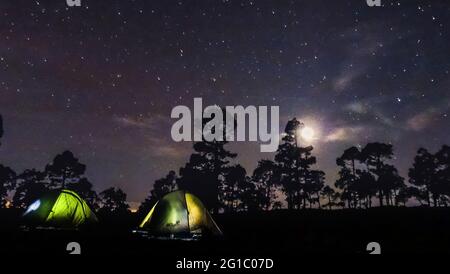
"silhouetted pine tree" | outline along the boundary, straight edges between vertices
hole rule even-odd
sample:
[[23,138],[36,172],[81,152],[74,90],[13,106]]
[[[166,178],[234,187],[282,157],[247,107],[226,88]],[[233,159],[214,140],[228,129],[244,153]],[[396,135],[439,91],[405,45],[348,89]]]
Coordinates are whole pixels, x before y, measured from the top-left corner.
[[1,138],[2,138],[4,133],[3,126],[3,119],[1,113],[0,116],[0,146],[1,144]]
[[360,158],[361,153],[358,148],[354,147],[350,147],[344,151],[342,155],[336,159],[336,163],[340,168],[338,175],[340,177],[336,180],[335,185],[337,188],[342,190],[342,200],[347,202],[347,206],[350,208],[354,208],[358,206],[360,198],[357,190],[360,190],[356,184],[357,184],[361,170],[357,169],[356,165]]
[[399,200],[398,202],[397,197],[400,191],[406,188],[406,186],[404,182],[404,178],[399,175],[397,169],[392,165],[384,164],[379,172],[379,176],[377,182],[378,187],[381,188],[384,195],[385,201],[387,205],[399,205]]
[[66,188],[74,191],[84,199],[89,205],[92,209],[97,210],[99,207],[99,203],[100,201],[98,196],[95,190],[93,190],[93,186],[91,182],[86,178],[82,178],[77,181],[78,182],[73,182],[67,183],[67,184]]
[[450,186],[450,146],[445,145],[437,152],[436,157],[438,162],[437,181],[437,193],[439,193],[438,201],[435,201],[435,204],[439,203],[440,205],[445,206],[449,206]]
[[414,160],[413,166],[409,171],[409,182],[417,189],[409,191],[421,202],[425,201],[428,206],[434,205],[434,207],[443,206],[448,206],[449,202],[450,190],[450,147],[445,145],[434,155],[424,148],[420,148],[417,153]]
[[73,153],[69,151],[64,151],[63,153],[56,156],[52,162],[45,167],[45,171],[50,181],[49,188],[65,188],[67,183],[71,183],[78,182],[84,174],[86,167],[85,165],[80,163]]
[[[229,162],[238,155],[229,151],[225,147],[227,141],[209,141],[203,139],[203,141],[194,143],[193,147],[195,152],[191,155],[188,163],[179,170],[180,178],[178,184],[180,189],[187,190],[195,194],[202,200],[206,207],[216,213],[218,213],[220,209],[225,207],[222,197],[230,195],[221,192],[224,188],[224,181],[228,173],[232,171],[234,167]],[[226,123],[226,114],[224,109],[222,114],[223,120],[221,124],[223,135],[224,140],[227,134]],[[204,126],[215,117],[208,119],[205,118],[202,122]],[[220,130],[213,127],[210,131]]]
[[274,201],[277,199],[276,190],[280,185],[280,176],[281,178],[280,170],[274,162],[270,160],[260,160],[256,168],[253,173],[252,180],[259,188],[265,190],[264,197],[261,202],[262,202],[262,209],[266,210],[270,209]]
[[6,199],[8,195],[8,192],[14,189],[16,180],[16,174],[11,168],[4,166],[0,164],[0,206],[3,207],[5,206],[7,201]]
[[380,180],[380,176],[387,176],[386,171],[388,170],[393,173],[393,170],[386,167],[386,160],[392,159],[393,155],[393,148],[391,144],[378,143],[377,142],[373,143],[369,143],[362,149],[361,153],[361,157],[362,161],[366,164],[368,170],[376,177],[377,181],[376,186],[378,194],[379,201],[379,205],[383,207],[386,198],[388,204],[389,202],[388,198],[390,193],[385,193],[383,192],[391,188],[391,186],[386,186],[391,182],[383,180]]
[[321,207],[320,198],[320,194],[325,184],[325,174],[323,171],[317,170],[310,170],[312,171],[307,171],[305,174],[305,183],[303,189],[310,208],[311,208],[316,204],[317,204],[319,209]]
[[[379,143],[368,143],[361,152],[357,147],[352,147],[344,151],[343,155],[338,158],[336,162],[339,167],[340,165],[339,178],[334,185],[343,191],[341,196],[342,200],[347,201],[347,206],[351,208],[368,208],[372,206],[372,197],[378,193],[379,203],[382,207],[384,203],[390,205],[397,205],[407,199],[407,190],[403,179],[398,173],[397,169],[393,166],[386,163],[385,161],[392,158],[393,154],[391,145]],[[367,168],[362,169],[363,165]]]
[[246,177],[245,181],[242,181],[240,185],[240,201],[239,208],[240,210],[251,211],[264,210],[267,206],[267,198],[266,196],[267,192],[266,185],[255,183],[250,177]]
[[433,187],[437,180],[437,169],[438,165],[436,157],[432,154],[428,152],[425,148],[420,148],[417,152],[417,154],[414,159],[413,167],[409,169],[409,182],[417,188],[414,194],[417,200],[421,201],[425,200],[426,204],[431,207],[431,198]]
[[327,203],[322,206],[329,208],[327,209],[331,210],[333,208],[334,204],[333,197],[335,194],[336,193],[334,189],[327,185],[322,189],[320,194],[326,199]]
[[180,178],[178,184],[181,189],[190,191],[199,197],[203,202],[207,208],[217,213],[222,205],[220,201],[221,191],[227,174],[230,170],[230,160],[236,157],[237,155],[228,151],[224,147],[227,142],[223,141],[203,141],[194,144],[194,149],[196,153],[192,154],[189,161],[184,167],[180,169]]
[[44,172],[38,171],[35,169],[28,169],[23,172],[17,176],[17,187],[16,187],[12,202],[14,207],[19,208],[25,208],[38,198],[42,197],[48,190],[46,178],[46,174]]
[[139,207],[138,212],[139,215],[146,215],[151,209],[158,201],[160,199],[166,194],[171,192],[177,189],[177,182],[178,178],[175,171],[170,171],[165,177],[157,180],[155,182],[149,196],[143,201]]
[[129,212],[129,206],[126,201],[127,195],[122,189],[118,188],[111,187],[99,193],[100,201],[100,206],[99,213],[105,215],[114,215],[118,216],[123,215]]
[[[0,164],[0,207],[4,207],[5,206],[7,201],[6,198],[8,196],[8,192],[14,189],[16,181],[15,182],[16,177],[16,173],[11,168],[4,166]],[[4,133],[3,128],[3,119],[1,115],[0,116],[0,146],[1,144],[1,137],[2,139]]]
[[246,170],[240,165],[235,165],[227,168],[226,172],[223,174],[224,178],[222,186],[222,190],[220,194],[220,200],[225,211],[236,211],[240,206],[242,202],[241,195],[244,190],[249,186],[246,185],[250,183],[246,175]]
[[286,199],[289,209],[295,209],[306,208],[308,200],[312,201],[311,190],[316,193],[315,188],[311,188],[308,184],[308,182],[317,182],[317,173],[310,170],[311,166],[316,163],[316,158],[311,155],[313,148],[312,146],[302,147],[298,145],[298,131],[304,125],[295,118],[287,122],[284,134],[282,139],[283,143],[279,147],[275,156],[275,161],[279,169],[281,176],[281,184],[286,195]]

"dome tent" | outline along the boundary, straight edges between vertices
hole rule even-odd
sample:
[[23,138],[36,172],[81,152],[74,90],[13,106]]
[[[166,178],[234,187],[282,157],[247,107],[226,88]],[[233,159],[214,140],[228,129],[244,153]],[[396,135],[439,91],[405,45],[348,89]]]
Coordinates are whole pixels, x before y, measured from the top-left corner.
[[195,195],[185,191],[179,190],[167,194],[156,203],[139,226],[139,228],[144,229],[154,236],[168,236],[180,238],[185,238],[208,235],[213,235],[215,236],[222,235],[222,233],[201,201]]
[[32,203],[27,209],[23,215],[27,224],[38,226],[62,228],[76,228],[85,224],[97,222],[97,217],[91,210],[87,204],[78,194],[71,190],[63,189],[64,190],[52,191]]

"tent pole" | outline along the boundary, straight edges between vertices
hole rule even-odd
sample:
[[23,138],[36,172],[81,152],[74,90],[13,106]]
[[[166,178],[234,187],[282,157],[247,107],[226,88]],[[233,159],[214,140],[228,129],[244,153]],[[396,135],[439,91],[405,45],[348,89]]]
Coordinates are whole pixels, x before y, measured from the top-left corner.
[[187,222],[189,233],[191,232],[190,224],[189,219],[189,209],[187,203],[186,196],[186,192],[184,189],[183,193],[184,191],[184,196],[183,194],[184,198],[185,204],[187,216]]

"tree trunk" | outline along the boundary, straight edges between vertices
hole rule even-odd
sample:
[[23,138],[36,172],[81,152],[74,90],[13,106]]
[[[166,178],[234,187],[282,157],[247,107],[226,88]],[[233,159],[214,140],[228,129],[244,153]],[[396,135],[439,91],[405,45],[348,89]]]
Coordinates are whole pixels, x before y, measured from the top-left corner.
[[[380,207],[383,207],[383,192],[381,188],[379,190],[379,197]],[[378,174],[380,174],[381,168],[381,159],[379,155],[377,158],[377,168]],[[378,179],[379,181],[379,178]]]
[[355,163],[355,159],[352,159],[352,168],[353,176],[356,177],[356,172]]
[[291,210],[292,208],[292,193],[288,193],[288,209]]
[[381,188],[379,191],[379,199],[380,207],[383,207],[383,194]]

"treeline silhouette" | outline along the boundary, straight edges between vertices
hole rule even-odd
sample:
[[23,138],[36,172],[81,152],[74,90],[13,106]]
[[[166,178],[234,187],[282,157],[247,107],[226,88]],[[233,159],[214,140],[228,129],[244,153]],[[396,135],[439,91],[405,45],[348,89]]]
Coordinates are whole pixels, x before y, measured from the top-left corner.
[[[422,206],[447,207],[450,203],[450,147],[445,145],[434,155],[424,148],[420,148],[409,171],[409,181],[400,176],[398,170],[390,161],[394,156],[392,144],[370,143],[361,148],[351,147],[347,149],[337,158],[336,163],[339,168],[338,178],[333,186],[325,184],[325,172],[314,168],[316,161],[312,146],[303,147],[298,144],[298,131],[304,125],[295,118],[287,122],[282,140],[273,160],[261,159],[251,175],[241,165],[231,163],[238,155],[225,149],[226,141],[203,141],[193,144],[194,152],[185,166],[180,168],[179,173],[171,171],[164,177],[155,181],[149,195],[139,206],[139,214],[146,214],[163,195],[177,189],[187,190],[197,195],[212,212],[263,211],[285,208],[296,210],[307,208],[337,209],[342,208],[369,208],[375,206],[406,206],[409,201],[414,201]],[[92,184],[85,175],[86,166],[77,159],[72,152],[66,151],[56,156],[43,170],[28,169],[19,174],[10,168],[0,164],[0,198],[2,207],[24,208],[51,189],[67,188],[76,191],[100,214],[121,215],[129,212],[126,193],[118,188],[109,188],[99,193],[93,190]],[[0,115],[0,139],[3,134],[2,120]],[[8,194],[12,194],[12,201],[7,200]]]
[[[126,212],[129,208],[126,199],[127,195],[120,189],[111,187],[97,194],[93,189],[93,184],[84,176],[86,166],[80,163],[78,159],[74,157],[73,152],[66,151],[61,154],[57,155],[52,162],[45,167],[43,171],[32,169],[28,169],[17,175],[11,168],[0,165],[0,183],[2,190],[2,206],[12,206],[18,208],[25,208],[34,201],[52,189],[69,189],[75,191],[87,201],[95,210],[116,213]],[[12,200],[9,205],[6,197],[9,192],[13,192]]]

